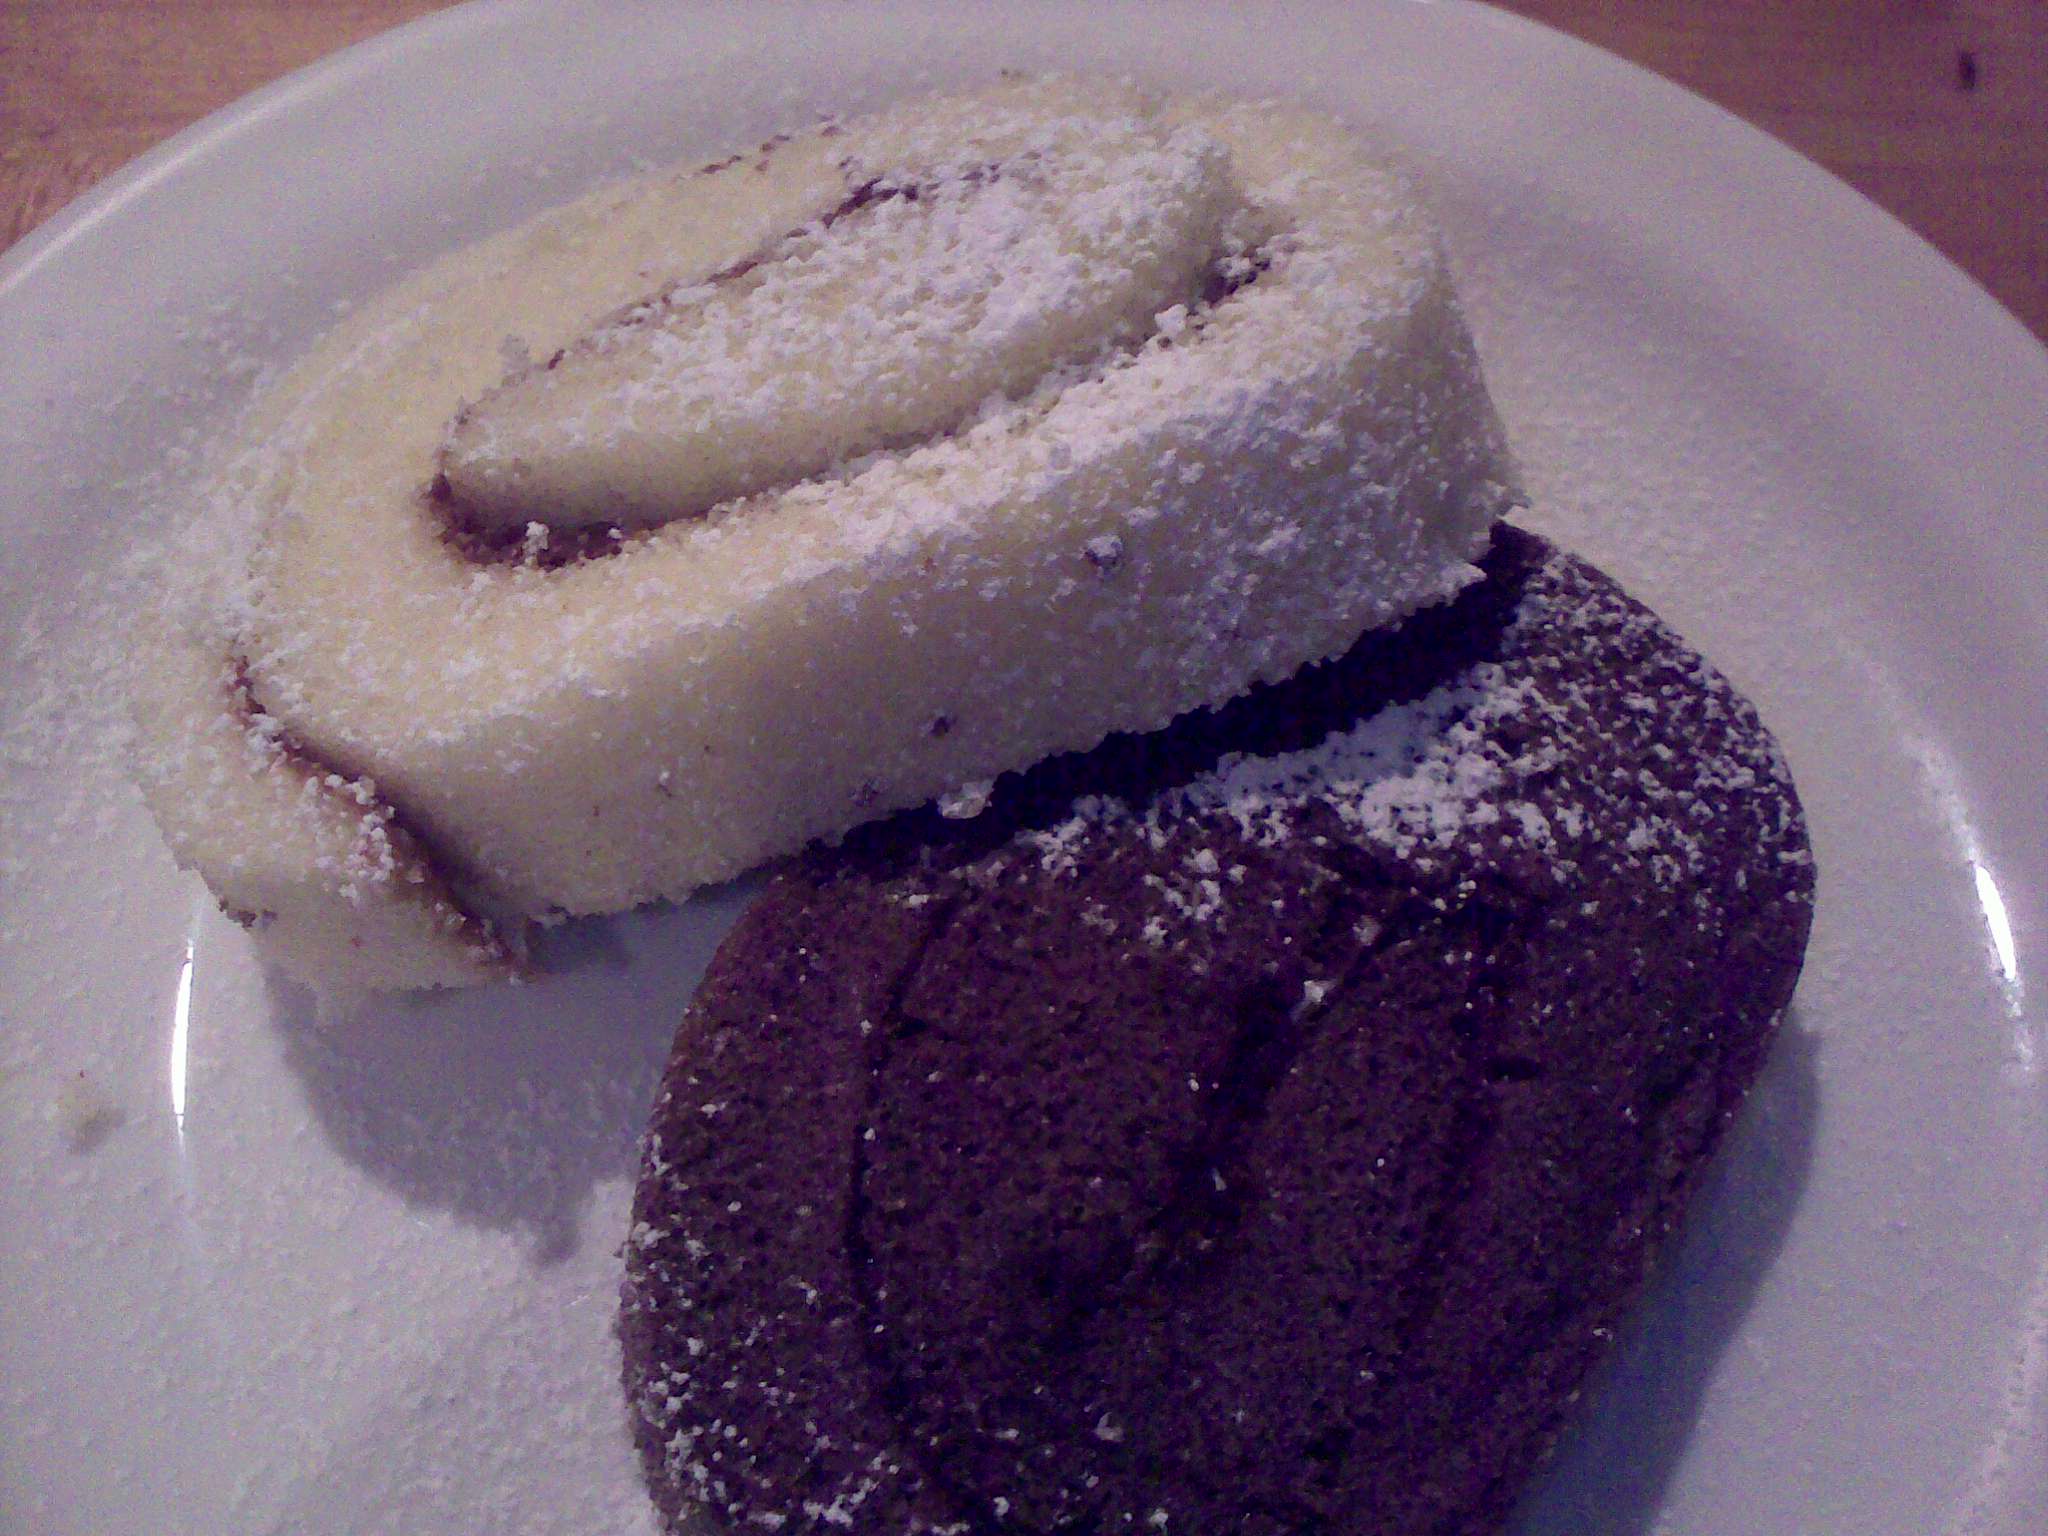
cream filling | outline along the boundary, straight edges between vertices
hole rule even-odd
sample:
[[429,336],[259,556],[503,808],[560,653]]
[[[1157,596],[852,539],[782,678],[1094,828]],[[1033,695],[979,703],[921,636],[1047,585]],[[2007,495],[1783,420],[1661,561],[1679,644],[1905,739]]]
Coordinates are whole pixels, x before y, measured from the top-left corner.
[[1051,373],[1141,341],[1162,311],[1194,303],[1223,250],[1234,201],[1222,150],[1203,135],[1107,123],[1101,136],[1076,137],[1077,119],[1056,119],[1039,138],[993,162],[959,158],[871,169],[849,156],[840,201],[791,234],[728,269],[637,303],[540,366],[522,369],[459,415],[440,462],[450,499],[474,525],[522,534],[530,524],[646,527],[800,482],[860,456],[947,436],[992,397],[1021,398]]

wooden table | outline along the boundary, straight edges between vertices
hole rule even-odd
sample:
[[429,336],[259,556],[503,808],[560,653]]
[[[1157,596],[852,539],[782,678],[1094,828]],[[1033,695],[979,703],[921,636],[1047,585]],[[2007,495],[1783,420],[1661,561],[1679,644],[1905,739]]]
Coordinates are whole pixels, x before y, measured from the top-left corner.
[[[2048,0],[1507,0],[1509,8],[1574,33],[1676,80],[1761,126],[1828,167],[1915,228],[2048,340]],[[441,6],[446,0],[0,0],[0,249],[12,243],[103,176],[195,119],[295,67]]]

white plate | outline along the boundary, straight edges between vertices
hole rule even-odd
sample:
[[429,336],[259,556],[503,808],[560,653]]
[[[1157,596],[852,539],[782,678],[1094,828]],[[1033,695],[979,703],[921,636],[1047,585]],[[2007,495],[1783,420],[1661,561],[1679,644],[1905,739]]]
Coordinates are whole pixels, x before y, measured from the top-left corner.
[[[671,1025],[730,905],[594,929],[576,971],[549,983],[326,1020],[253,972],[242,939],[169,864],[115,764],[104,654],[118,645],[159,509],[251,383],[400,270],[633,164],[744,141],[813,114],[1022,65],[1130,69],[1156,81],[1303,96],[1386,126],[1435,181],[1485,355],[1550,526],[1657,605],[1755,696],[1783,739],[1812,813],[1824,894],[1796,1017],[1675,1261],[1523,1531],[2036,1535],[2048,1526],[2048,1051],[2039,999],[2048,952],[2041,753],[2048,740],[2048,353],[1927,247],[1803,160],[1653,77],[1531,26],[1464,4],[1251,9],[1010,4],[690,9],[532,4],[453,11],[336,58],[209,120],[138,163],[0,262],[0,595],[7,621],[0,1067],[0,1525],[30,1533],[633,1531],[647,1522],[623,1438],[608,1325],[634,1138]],[[78,1072],[112,1118],[70,1146],[57,1107]]]

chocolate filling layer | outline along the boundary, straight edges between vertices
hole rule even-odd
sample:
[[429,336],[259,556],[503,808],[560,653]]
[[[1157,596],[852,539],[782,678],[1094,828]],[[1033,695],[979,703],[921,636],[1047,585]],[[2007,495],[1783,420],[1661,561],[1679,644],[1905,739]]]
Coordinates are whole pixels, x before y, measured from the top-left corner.
[[[394,866],[390,878],[416,886],[457,921],[463,940],[478,952],[508,966],[520,965],[520,952],[501,931],[497,923],[478,910],[478,903],[459,894],[467,883],[457,872],[461,863],[434,844],[401,809],[368,780],[349,773],[324,758],[262,705],[247,658],[238,652],[231,655],[227,685],[230,713],[249,734],[272,746],[286,767],[328,795],[346,799],[346,812],[385,840]],[[223,912],[245,928],[261,928],[276,918],[274,913],[233,908],[223,905]]]

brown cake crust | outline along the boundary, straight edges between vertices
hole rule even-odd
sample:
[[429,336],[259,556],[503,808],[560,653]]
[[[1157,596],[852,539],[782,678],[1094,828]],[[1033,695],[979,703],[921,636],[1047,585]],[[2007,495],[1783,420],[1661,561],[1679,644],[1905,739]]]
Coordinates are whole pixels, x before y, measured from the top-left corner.
[[619,1323],[632,1421],[655,1501],[671,1525],[700,1505],[738,1530],[1449,1533],[1497,1530],[1627,1309],[1759,1064],[1800,969],[1814,879],[1800,808],[1778,751],[1746,700],[1659,621],[1586,564],[1503,527],[1479,585],[1334,662],[1219,711],[1010,778],[973,822],[904,816],[778,877],[722,947],[682,1029],[647,1140]]

